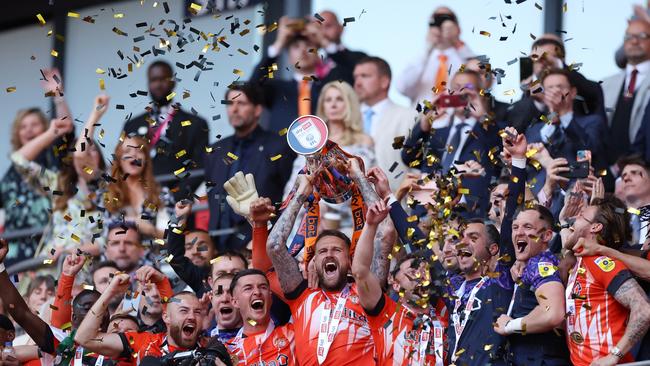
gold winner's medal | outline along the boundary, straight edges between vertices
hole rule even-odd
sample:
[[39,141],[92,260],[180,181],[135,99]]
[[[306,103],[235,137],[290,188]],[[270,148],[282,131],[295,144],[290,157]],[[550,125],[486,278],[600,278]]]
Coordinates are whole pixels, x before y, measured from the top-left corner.
[[584,339],[582,335],[578,332],[572,332],[570,335],[571,340],[575,343],[578,344],[582,344],[584,341]]

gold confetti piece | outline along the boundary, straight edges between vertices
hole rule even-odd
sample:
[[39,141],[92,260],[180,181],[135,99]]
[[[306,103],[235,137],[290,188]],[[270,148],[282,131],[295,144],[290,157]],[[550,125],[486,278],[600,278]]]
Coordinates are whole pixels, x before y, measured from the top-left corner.
[[117,13],[113,15],[115,19],[120,19],[124,17],[124,14],[122,13]]
[[52,56],[54,57],[58,57],[58,52],[56,50],[52,50],[51,53]]
[[210,260],[210,264],[213,264],[217,262],[221,259],[221,257],[218,257],[214,258]]
[[175,154],[175,156],[177,159],[183,156],[187,153],[185,149],[182,150]]
[[415,232],[415,229],[411,227],[410,226],[407,230],[407,238],[410,239],[411,239],[411,238]]
[[511,89],[504,91],[503,95],[507,96],[511,96],[515,95],[515,91],[514,89]]
[[164,261],[167,263],[171,263],[170,262],[173,258],[173,254],[171,254],[165,258],[164,257]]
[[105,83],[104,79],[99,79],[99,86],[100,90],[105,90]]
[[75,18],[79,18],[81,16],[77,13],[73,12],[68,12],[67,15],[69,17]]
[[179,235],[183,233],[182,230],[181,230],[177,228],[173,228],[172,230],[174,233],[179,234]]
[[282,154],[279,154],[270,158],[271,161],[275,161],[281,158],[282,156]]
[[169,101],[171,101],[176,95],[176,93],[175,92],[171,92],[170,94],[166,96],[166,100]]
[[93,169],[91,167],[85,166],[83,169],[86,174],[91,175],[93,174]]
[[7,93],[11,93],[16,91],[16,87],[14,86],[10,87],[7,87],[6,90]]
[[607,169],[602,169],[597,172],[597,175],[603,177],[607,175]]
[[568,10],[568,3],[565,2],[563,5],[563,11],[565,14]]
[[279,131],[279,136],[283,136],[286,135],[286,134],[288,130],[287,128],[283,128],[283,129]]
[[190,92],[188,91],[184,91],[183,94],[182,98],[185,99],[189,98],[190,96]]
[[238,157],[234,154],[230,152],[228,152],[227,155],[229,157],[233,160],[238,160]]
[[491,33],[486,31],[480,31],[479,34],[484,36],[491,37]]
[[53,259],[44,259],[43,262],[43,264],[48,265],[52,264],[53,263]]
[[94,286],[88,284],[84,284],[82,287],[86,290],[90,290],[90,291],[94,290]]
[[641,211],[635,208],[629,207],[631,208],[628,208],[627,212],[629,212],[631,214],[636,215],[640,215]]
[[78,236],[73,233],[72,232],[71,237],[75,242],[80,243],[81,241],[81,240]]
[[490,351],[492,349],[493,345],[491,344],[486,344],[484,347],[484,351]]
[[519,181],[518,177],[513,176],[511,179],[514,183],[518,183],[518,179]]
[[66,213],[64,216],[64,220],[68,221],[66,222],[70,222],[72,221],[72,217],[68,214]]
[[247,322],[252,326],[256,326],[257,324],[257,322],[256,321],[252,319],[248,319]]
[[197,12],[201,10],[202,8],[202,6],[198,4],[195,3],[191,3],[190,6],[190,8]]
[[68,322],[64,324],[61,328],[63,330],[65,330],[71,328],[72,325],[71,322]]
[[46,24],[45,20],[41,14],[40,13],[36,15],[36,16],[38,20],[41,25],[45,25]]
[[209,50],[209,46],[211,45],[207,44],[203,47],[203,48],[201,52],[204,53],[205,53]]
[[407,218],[407,222],[411,223],[417,221],[417,215],[412,215]]
[[206,153],[211,153],[213,150],[213,148],[211,147],[206,146],[205,149]]
[[159,238],[154,240],[154,243],[158,245],[163,246],[165,245],[165,241],[163,239]]
[[459,188],[458,191],[459,194],[469,194],[470,192],[471,191],[467,188]]
[[529,150],[526,153],[526,157],[529,158],[533,157],[538,151],[538,149],[533,148]]
[[96,71],[97,74],[104,74],[105,72],[103,69],[99,68],[97,68]]
[[185,171],[185,167],[181,167],[180,169],[174,171],[174,175],[176,175],[177,176]]
[[243,76],[244,74],[244,72],[240,70],[236,69],[233,69],[233,74],[240,76]]
[[192,124],[190,120],[184,120],[186,121],[182,121],[181,124],[182,127],[186,127],[191,125]]
[[105,134],[105,133],[104,129],[101,129],[99,135],[100,139],[103,139]]

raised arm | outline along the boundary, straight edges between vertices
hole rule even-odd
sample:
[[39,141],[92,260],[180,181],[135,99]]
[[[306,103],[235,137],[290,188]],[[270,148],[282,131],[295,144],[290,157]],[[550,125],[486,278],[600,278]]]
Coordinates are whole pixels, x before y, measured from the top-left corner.
[[296,290],[303,280],[298,264],[295,260],[288,252],[285,244],[290,234],[298,213],[303,204],[311,193],[313,188],[310,181],[311,177],[301,173],[296,180],[297,188],[289,203],[272,229],[268,238],[266,247],[267,253],[271,260],[278,276],[282,291],[286,294],[290,293]]
[[105,95],[99,95],[95,97],[93,107],[83,128],[82,135],[76,139],[75,146],[74,157],[78,159],[82,159],[82,166],[92,166],[94,165],[89,148],[94,142],[94,133],[99,121],[106,111],[107,111],[109,102],[109,97]]
[[55,119],[51,121],[50,125],[46,131],[24,144],[17,152],[20,156],[29,161],[33,160],[44,150],[52,145],[52,143],[60,137],[72,131],[74,127],[71,118],[66,116],[61,119]]
[[72,118],[68,105],[64,97],[62,79],[59,70],[55,68],[43,69],[42,73],[44,77],[41,81],[41,86],[46,94],[47,95],[53,96],[56,118],[60,119],[65,117]]
[[500,255],[502,259],[507,259],[509,263],[514,263],[515,254],[511,236],[513,219],[518,205],[523,204],[525,200],[526,166],[526,158],[527,142],[524,134],[518,134],[515,128],[509,127],[504,130],[503,140],[503,144],[505,152],[512,157],[512,176],[508,184],[508,196],[506,203],[505,211],[501,226],[500,235]]
[[378,201],[368,208],[366,216],[366,222],[357,246],[354,257],[351,270],[356,283],[360,302],[363,308],[369,310],[374,309],[380,300],[382,295],[382,287],[379,279],[371,270],[374,247],[373,241],[379,225],[388,215],[389,209],[384,201]]
[[58,281],[56,293],[52,308],[51,321],[52,326],[59,328],[63,328],[64,325],[71,322],[72,310],[72,293],[74,282],[76,276],[83,266],[85,262],[85,257],[74,254],[70,254],[64,260],[61,276]]
[[195,293],[201,294],[207,291],[204,281],[209,273],[208,269],[196,266],[185,255],[185,237],[183,233],[187,218],[191,211],[191,203],[183,200],[176,203],[175,208],[176,224],[172,223],[169,228],[166,246],[168,253],[171,257],[169,263],[174,271]]
[[[383,286],[387,281],[390,263],[388,259],[392,246],[396,237],[394,226],[390,218],[382,221],[375,233],[373,241],[373,254],[371,270],[377,277]],[[364,200],[364,204],[369,207],[377,202],[382,201],[370,182],[361,170],[356,157],[350,160],[350,171],[351,177],[357,185]]]
[[[645,258],[625,253],[609,247],[594,243],[588,243],[582,239],[576,245],[573,250],[576,256],[592,256],[594,255],[611,257],[622,261],[635,276],[646,281],[650,281],[650,261]],[[639,254],[643,254],[641,251]]]
[[100,297],[94,304],[80,325],[76,332],[74,339],[76,343],[90,351],[110,357],[119,357],[124,351],[124,347],[120,335],[116,333],[105,333],[100,331],[102,321],[108,310],[108,305],[116,297],[122,296],[128,288],[130,284],[130,278],[128,274],[123,273],[114,276],[108,287]]
[[8,251],[8,243],[4,240],[0,240],[0,286],[3,290],[0,293],[0,298],[7,308],[9,313],[16,323],[20,325],[39,347],[43,351],[51,354],[55,352],[53,342],[54,338],[51,330],[47,324],[38,316],[31,312],[24,299],[11,281],[4,267],[4,260]]
[[267,272],[273,267],[273,265],[266,251],[266,243],[268,239],[268,223],[275,210],[270,198],[261,197],[251,203],[250,208],[250,221],[253,227],[252,262],[252,267]]

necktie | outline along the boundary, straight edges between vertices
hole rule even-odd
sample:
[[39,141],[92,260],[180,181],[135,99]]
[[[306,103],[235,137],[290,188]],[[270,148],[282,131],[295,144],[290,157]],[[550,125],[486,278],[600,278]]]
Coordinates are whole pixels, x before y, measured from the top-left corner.
[[452,136],[446,152],[443,159],[442,163],[443,173],[447,173],[453,164],[455,155],[460,147],[460,144],[462,133],[463,128],[467,126],[467,123],[461,122],[455,125],[455,129]]
[[364,132],[369,135],[371,134],[372,122],[372,118],[375,113],[371,108],[370,108],[365,111],[363,115],[364,123]]
[[310,85],[308,80],[302,80],[299,85],[298,100],[298,116],[308,115],[311,114],[311,104]]
[[634,94],[635,90],[636,82],[638,71],[638,70],[634,68],[631,73],[631,74],[627,90],[625,96],[627,98],[632,98]]
[[448,67],[447,62],[447,56],[443,54],[438,55],[439,64],[436,76],[434,88],[435,94],[443,92],[445,90],[448,77],[447,71]]

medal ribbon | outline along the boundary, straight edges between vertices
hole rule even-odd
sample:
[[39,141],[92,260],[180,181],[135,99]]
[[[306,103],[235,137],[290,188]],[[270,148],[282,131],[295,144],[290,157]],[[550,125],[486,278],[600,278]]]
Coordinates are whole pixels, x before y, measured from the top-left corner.
[[331,345],[336,335],[346,301],[350,293],[350,285],[347,285],[340,294],[332,313],[332,305],[328,296],[323,291],[323,296],[325,296],[326,300],[324,304],[324,308],[321,313],[318,338],[317,357],[320,366],[326,359]]
[[470,315],[471,314],[476,294],[489,278],[487,277],[482,277],[480,281],[475,285],[471,292],[464,310],[464,316],[463,320],[459,322],[459,316],[458,311],[461,305],[463,293],[467,282],[465,280],[456,293],[457,298],[455,301],[455,305],[452,317],[456,339],[451,356],[453,362],[457,359],[456,350],[463,332],[465,328]]

